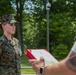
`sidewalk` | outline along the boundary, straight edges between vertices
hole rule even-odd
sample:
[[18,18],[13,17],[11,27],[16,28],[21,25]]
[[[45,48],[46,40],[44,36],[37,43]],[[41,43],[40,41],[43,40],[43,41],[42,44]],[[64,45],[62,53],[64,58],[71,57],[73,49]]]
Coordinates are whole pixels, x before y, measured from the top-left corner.
[[33,67],[31,66],[21,66],[21,68],[27,68],[28,69]]
[[37,75],[35,74],[21,74],[24,75]]

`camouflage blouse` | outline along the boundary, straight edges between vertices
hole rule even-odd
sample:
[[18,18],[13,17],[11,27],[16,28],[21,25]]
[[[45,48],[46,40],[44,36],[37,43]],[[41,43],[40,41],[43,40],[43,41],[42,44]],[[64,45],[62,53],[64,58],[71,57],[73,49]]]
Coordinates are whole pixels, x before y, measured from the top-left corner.
[[[20,73],[20,50],[18,46],[18,44],[17,45],[18,41],[17,42],[15,41],[14,43],[14,41],[15,39],[13,39],[12,41],[8,40],[4,34],[2,37],[0,37],[0,75],[21,75],[21,73]],[[15,43],[16,42],[16,44]],[[13,41],[13,42],[12,42]],[[16,48],[17,47],[17,48]]]

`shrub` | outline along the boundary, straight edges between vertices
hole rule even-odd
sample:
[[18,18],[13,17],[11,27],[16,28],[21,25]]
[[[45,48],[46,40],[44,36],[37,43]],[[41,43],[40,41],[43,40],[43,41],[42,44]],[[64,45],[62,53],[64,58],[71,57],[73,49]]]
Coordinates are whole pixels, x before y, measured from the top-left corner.
[[55,58],[60,60],[61,59],[65,58],[67,55],[69,51],[67,48],[67,46],[63,44],[59,44],[58,46],[55,46],[55,48],[52,48],[52,53]]

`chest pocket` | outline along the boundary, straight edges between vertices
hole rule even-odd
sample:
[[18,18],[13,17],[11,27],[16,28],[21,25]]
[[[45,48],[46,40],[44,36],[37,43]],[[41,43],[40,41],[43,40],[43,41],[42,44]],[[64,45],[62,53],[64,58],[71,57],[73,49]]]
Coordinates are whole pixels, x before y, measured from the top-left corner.
[[7,56],[12,59],[13,58],[15,58],[15,55],[16,53],[12,45],[10,44],[5,44],[5,49],[3,51],[3,56],[6,56],[7,58]]

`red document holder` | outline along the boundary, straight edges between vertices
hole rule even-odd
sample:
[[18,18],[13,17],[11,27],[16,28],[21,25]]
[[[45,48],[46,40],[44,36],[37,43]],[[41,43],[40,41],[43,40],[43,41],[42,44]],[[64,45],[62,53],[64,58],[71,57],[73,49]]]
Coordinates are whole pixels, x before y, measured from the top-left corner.
[[35,59],[39,60],[41,56],[42,57],[43,57],[45,61],[45,65],[50,65],[51,64],[58,63],[58,61],[52,56],[54,55],[52,55],[45,49],[27,49],[25,53],[25,57],[26,56],[30,59]]
[[46,50],[44,51],[48,52],[46,49],[27,49],[25,53],[25,57],[26,56],[30,59],[36,59],[33,53],[32,54],[33,50],[37,51],[36,50],[38,51],[41,50]]
[[25,53],[25,57],[26,56],[30,59],[37,59],[33,56],[32,51],[31,49],[27,49]]

